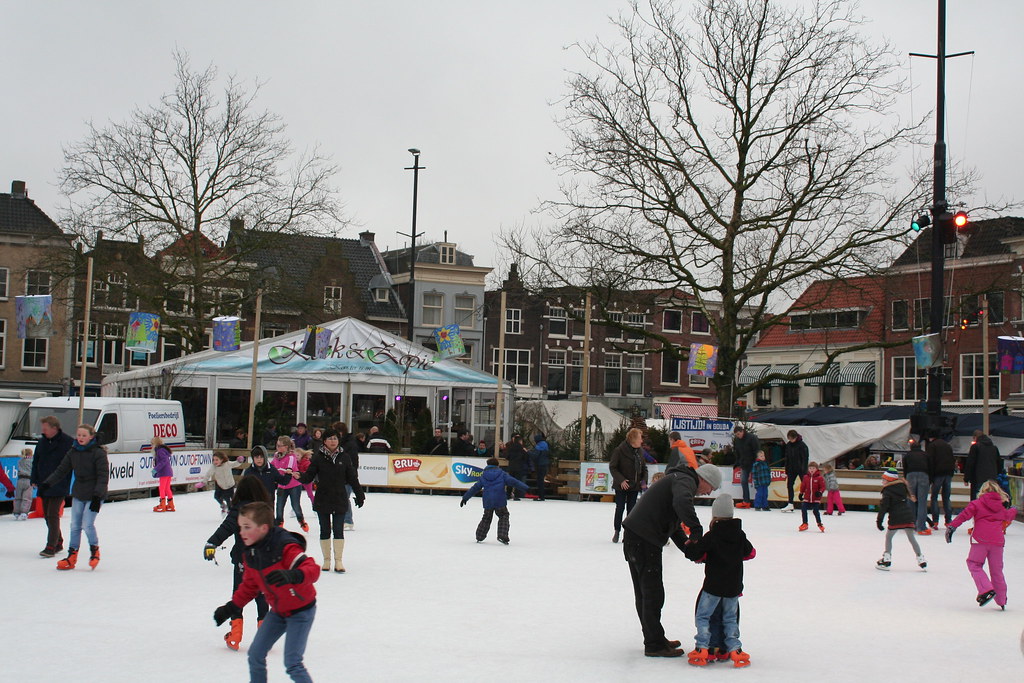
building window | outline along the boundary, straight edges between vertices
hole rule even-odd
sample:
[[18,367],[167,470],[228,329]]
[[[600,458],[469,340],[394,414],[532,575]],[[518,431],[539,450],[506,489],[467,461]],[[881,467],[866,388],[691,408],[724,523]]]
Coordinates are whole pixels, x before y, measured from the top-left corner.
[[681,311],[671,310],[665,310],[663,313],[663,331],[668,332],[682,332],[682,324],[683,314]]
[[[606,332],[605,339],[608,341],[621,341],[623,338],[623,332],[620,328],[614,327],[608,327]],[[607,315],[608,320],[613,323],[622,324],[623,318],[623,314],[619,312],[608,312]]]
[[522,334],[522,309],[506,309],[505,322],[505,330],[506,334]]
[[786,385],[781,387],[782,391],[782,402],[783,406],[791,407],[799,404],[800,386]]
[[583,352],[572,351],[571,356],[571,366],[572,364],[571,375],[570,390],[574,392],[582,393],[582,374],[584,361]]
[[0,269],[0,299],[7,299],[9,295],[9,268],[4,267]]
[[456,295],[454,301],[455,322],[464,328],[473,329],[476,325],[476,310],[475,297],[466,295]]
[[676,385],[680,384],[680,361],[671,357],[663,352],[662,357],[662,364],[661,383],[664,384]]
[[0,319],[0,368],[6,367],[6,319]]
[[644,356],[636,354],[627,354],[626,359],[627,368],[626,371],[626,393],[632,395],[642,395],[644,392],[643,373],[644,375]]
[[908,301],[904,300],[892,301],[891,329],[896,330],[904,330],[908,329],[909,318],[908,315]]
[[702,311],[691,311],[691,331],[696,334],[710,334],[710,325],[708,319]]
[[876,386],[872,384],[863,384],[855,386],[856,403],[857,407],[869,407],[875,405]]
[[546,388],[549,393],[560,394],[566,393],[566,352],[562,350],[548,350],[548,360],[547,381]]
[[840,405],[841,395],[841,385],[828,384],[828,385],[821,385],[821,402],[823,406],[835,406]]
[[142,352],[133,352],[128,353],[130,367],[144,367],[149,365],[150,354]]
[[441,264],[452,265],[456,263],[456,247],[452,244],[439,244],[440,262]]
[[47,370],[47,359],[49,338],[29,338],[23,340],[23,346],[22,369],[31,370]]
[[565,337],[569,336],[568,318],[565,309],[560,307],[553,307],[549,306],[547,311],[548,323],[548,332],[550,336]]
[[[927,398],[927,369],[917,368],[914,356],[896,357],[892,359],[893,363],[891,400],[897,401],[902,400],[906,401],[923,400]],[[952,369],[943,367],[943,380],[942,393],[952,393]]]
[[[93,367],[97,366],[96,350],[98,327],[98,323],[90,323],[89,328],[89,338],[86,350],[86,365]],[[74,364],[80,367],[82,363],[82,347],[84,327],[84,321],[78,320],[76,327],[76,340],[74,352]]]
[[924,298],[914,300],[914,330],[925,330],[930,328],[930,308],[931,304],[930,299]]
[[26,295],[46,295],[51,294],[51,277],[48,272],[35,270],[29,270],[26,274]]
[[127,273],[112,272],[107,274],[105,279],[93,280],[93,305],[98,308],[104,308],[125,309],[127,305]]
[[123,324],[111,323],[103,323],[103,356],[102,360],[104,373],[123,370],[125,357],[125,328]]
[[[961,369],[961,400],[984,400],[984,379],[983,354],[977,354],[964,354],[960,355]],[[989,366],[989,397],[996,400],[1000,399],[1000,375],[997,363],[997,354],[991,352],[988,356]]]
[[1005,322],[1004,293],[1000,291],[998,292],[992,292],[987,295],[988,303],[988,323],[993,324],[997,324]]
[[440,293],[423,293],[422,320],[422,324],[426,326],[439,327],[442,325],[443,317],[444,295]]
[[621,378],[622,374],[621,363],[621,355],[617,354],[607,354],[605,357],[605,385],[604,390],[605,394],[614,395],[622,395],[622,383]]
[[324,286],[324,310],[333,313],[341,313],[343,305],[342,298],[342,287],[338,286]]
[[288,332],[288,328],[284,325],[275,323],[270,323],[261,325],[261,338],[274,338],[285,334]]
[[705,376],[697,374],[689,374],[688,377],[688,382],[690,386],[701,386],[706,387],[709,383],[709,378]]
[[168,330],[163,336],[162,341],[162,361],[173,360],[182,356],[182,339],[180,334]]
[[[505,358],[503,372],[504,379],[522,386],[529,385],[531,365],[530,361],[531,351],[527,349],[505,349]],[[498,375],[498,348],[493,348],[492,353],[492,374]]]
[[816,311],[808,313],[790,314],[790,330],[852,329],[859,327],[867,315],[867,310],[844,310],[840,311]]
[[755,404],[759,407],[765,407],[771,405],[771,387],[763,386],[755,390]]
[[174,314],[187,315],[190,313],[191,293],[191,287],[185,285],[173,286],[168,292],[168,295],[165,300],[165,310],[169,313]]
[[389,301],[389,289],[381,287],[382,288],[374,288],[374,300],[377,302],[381,302],[385,303]]

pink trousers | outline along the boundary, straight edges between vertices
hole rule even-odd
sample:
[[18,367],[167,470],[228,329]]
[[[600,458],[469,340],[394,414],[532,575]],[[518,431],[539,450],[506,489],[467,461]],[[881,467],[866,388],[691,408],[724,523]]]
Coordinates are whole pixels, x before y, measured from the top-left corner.
[[171,481],[172,477],[159,477],[159,496],[162,498],[170,498],[173,496],[171,486]]
[[839,490],[827,490],[826,514],[832,514],[834,504],[840,513],[845,513],[845,508],[842,501],[841,495]]
[[[1007,587],[1003,573],[1003,546],[983,543],[972,543],[966,562],[977,589],[979,595],[990,590],[995,590],[995,602],[999,605],[1005,605],[1007,601]],[[990,577],[985,573],[984,566],[987,559]]]
[[311,503],[314,499],[313,482],[308,484],[304,484],[302,485],[308,496]]

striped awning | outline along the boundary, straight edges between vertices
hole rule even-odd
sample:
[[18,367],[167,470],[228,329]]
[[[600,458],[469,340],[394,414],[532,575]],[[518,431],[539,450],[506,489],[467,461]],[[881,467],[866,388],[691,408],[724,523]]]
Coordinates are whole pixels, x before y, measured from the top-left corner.
[[747,365],[740,373],[738,379],[738,384],[743,385],[758,381],[767,375],[771,369],[771,365]]
[[663,419],[671,419],[677,417],[717,417],[718,411],[718,405],[698,403],[660,403],[655,403]]
[[[799,364],[780,364],[772,367],[771,372],[791,376],[796,374],[799,370]],[[781,386],[798,386],[797,382],[790,378],[777,378],[769,381],[768,386],[772,387]]]
[[[831,363],[825,374],[821,376],[810,378],[805,381],[805,386],[837,385],[842,383],[840,376],[840,365],[837,363]],[[815,363],[810,372],[819,371],[824,363]]]
[[840,375],[840,382],[844,385],[875,385],[875,361],[865,361],[863,362],[851,362],[846,364],[842,369]]

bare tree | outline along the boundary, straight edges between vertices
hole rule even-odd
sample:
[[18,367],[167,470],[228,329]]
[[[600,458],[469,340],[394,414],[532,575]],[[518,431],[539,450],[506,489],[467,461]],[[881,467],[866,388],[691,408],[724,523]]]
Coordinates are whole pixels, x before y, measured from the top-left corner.
[[[294,155],[279,116],[257,107],[258,84],[248,88],[229,76],[218,97],[217,69],[193,70],[186,54],[176,53],[176,88],[153,106],[135,109],[125,122],[98,127],[90,123],[87,137],[65,149],[65,163],[60,175],[62,191],[71,199],[67,224],[88,243],[100,229],[109,237],[143,241],[148,253],[157,256],[153,273],[131,272],[135,290],[157,290],[164,295],[160,312],[181,334],[183,343],[190,351],[202,348],[210,315],[235,311],[242,305],[257,275],[245,258],[254,251],[285,243],[288,234],[330,234],[339,228],[339,206],[330,183],[337,168],[316,151]],[[230,219],[245,219],[245,239],[228,238]]]
[[[678,16],[669,0],[653,0],[614,20],[623,40],[617,44],[594,43],[582,48],[592,69],[571,76],[563,126],[570,144],[556,164],[568,179],[562,200],[550,204],[558,226],[534,232],[507,230],[502,239],[523,272],[540,275],[539,284],[568,283],[612,296],[621,290],[646,290],[704,312],[719,343],[718,395],[720,411],[730,410],[738,360],[765,330],[784,321],[777,304],[792,299],[810,280],[864,273],[890,261],[897,237],[907,232],[912,207],[923,205],[921,182],[900,179],[894,163],[901,148],[916,139],[917,126],[900,124],[890,113],[903,84],[894,76],[898,60],[887,45],[873,45],[859,33],[860,22],[846,0],[819,0],[802,9],[769,0],[700,0],[688,19]],[[776,377],[771,374],[758,383],[735,388],[739,396]],[[681,359],[687,351],[666,345],[666,352]],[[658,340],[656,332],[639,329],[635,331]]]

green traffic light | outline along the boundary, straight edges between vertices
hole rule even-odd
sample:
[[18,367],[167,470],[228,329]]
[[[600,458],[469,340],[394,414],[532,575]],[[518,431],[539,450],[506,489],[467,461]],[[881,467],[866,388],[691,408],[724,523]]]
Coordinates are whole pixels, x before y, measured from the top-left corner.
[[912,221],[911,227],[913,231],[920,232],[924,228],[930,225],[930,219],[927,213],[920,215]]

